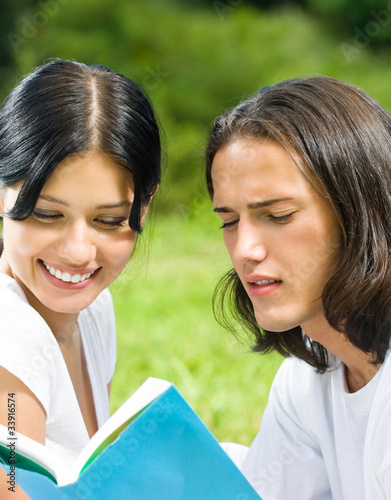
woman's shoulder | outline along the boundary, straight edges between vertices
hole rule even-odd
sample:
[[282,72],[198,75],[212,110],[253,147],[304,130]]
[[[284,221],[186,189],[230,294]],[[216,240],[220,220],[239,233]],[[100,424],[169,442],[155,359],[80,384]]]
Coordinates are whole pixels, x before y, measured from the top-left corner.
[[[8,275],[4,273],[0,272],[0,293],[1,297],[6,297],[10,300],[23,302],[29,304],[22,289],[16,280]],[[4,306],[4,304],[0,302],[0,306]]]
[[28,329],[33,331],[44,330],[49,334],[50,330],[46,323],[40,315],[29,303],[22,289],[15,279],[0,272],[0,315],[2,323],[2,332],[5,332],[5,326],[12,327],[14,335],[18,329],[19,330],[18,326],[29,327]]
[[58,358],[61,354],[58,345],[47,324],[35,309],[31,307],[18,283],[10,277],[0,274],[0,316],[1,320],[0,337],[0,365],[22,381],[36,396],[48,412],[50,396],[54,388],[58,363]]

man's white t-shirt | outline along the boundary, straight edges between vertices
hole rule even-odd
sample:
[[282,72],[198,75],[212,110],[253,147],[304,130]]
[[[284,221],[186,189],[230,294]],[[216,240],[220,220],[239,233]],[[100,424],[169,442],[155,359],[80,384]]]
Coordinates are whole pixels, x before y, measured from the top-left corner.
[[305,362],[292,358],[285,360],[276,376],[271,389],[268,405],[263,416],[260,431],[250,448],[241,470],[264,500],[378,500],[391,499],[391,355],[385,362],[372,380],[360,390],[354,393],[347,392],[343,364],[336,360],[334,368],[321,375]]
[[[79,453],[88,441],[89,437],[69,374],[58,343],[45,321],[29,304],[21,288],[15,280],[4,273],[0,273],[0,365],[20,379],[33,393],[41,403],[46,413],[46,430],[45,443],[48,448],[58,453],[65,462],[72,464]],[[90,306],[80,312],[78,321],[92,389],[97,419],[99,428],[109,417],[109,399],[107,387],[113,376],[116,359],[116,344],[114,311],[110,293],[106,288]],[[16,424],[18,416],[17,399],[16,394]]]

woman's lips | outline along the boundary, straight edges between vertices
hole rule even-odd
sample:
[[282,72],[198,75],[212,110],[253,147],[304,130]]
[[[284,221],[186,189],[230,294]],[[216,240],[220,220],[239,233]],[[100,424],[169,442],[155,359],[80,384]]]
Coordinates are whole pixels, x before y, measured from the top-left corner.
[[39,259],[40,266],[49,282],[59,288],[71,290],[75,290],[83,288],[89,285],[96,277],[101,268],[89,269],[85,268],[80,270],[73,269],[72,272],[68,272],[70,268],[63,269],[65,268],[58,266],[55,267]]

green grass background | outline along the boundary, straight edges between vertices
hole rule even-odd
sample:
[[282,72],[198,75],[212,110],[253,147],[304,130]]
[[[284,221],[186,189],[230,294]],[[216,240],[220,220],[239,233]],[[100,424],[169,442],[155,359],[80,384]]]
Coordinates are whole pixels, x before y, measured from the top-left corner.
[[[250,353],[249,341],[241,343],[217,324],[210,309],[214,285],[229,266],[218,221],[212,212],[202,181],[202,152],[214,117],[264,85],[269,85],[286,78],[316,74],[325,74],[360,86],[391,110],[390,23],[375,23],[380,8],[391,16],[391,6],[379,0],[348,0],[341,2],[322,0],[293,1],[203,0],[94,0],[50,1],[56,13],[47,14],[48,1],[19,0],[0,4],[0,90],[3,98],[20,78],[50,58],[76,59],[87,64],[104,64],[138,82],[149,94],[164,129],[167,159],[158,202],[126,271],[111,287],[115,305],[118,329],[118,361],[112,389],[112,410],[116,410],[148,376],[166,378],[176,385],[219,440],[229,440],[249,444],[257,432],[271,383],[281,361],[278,356],[261,356]],[[271,9],[256,8],[254,3],[272,5]],[[11,44],[10,35],[22,41],[16,46]]]
[[[213,214],[209,215],[200,208],[198,213],[189,213],[184,210],[181,214],[153,218],[152,229],[146,230],[126,271],[111,287],[117,316],[118,338],[118,355],[117,368],[112,387],[112,410],[116,410],[129,395],[149,376],[167,379],[175,384],[210,429],[220,441],[231,441],[249,444],[256,434],[272,380],[281,360],[277,355],[262,356],[252,353],[249,340],[244,336],[241,341],[219,326],[213,316],[211,301],[214,287],[218,279],[229,266],[217,217]],[[149,245],[149,262],[142,256]],[[205,200],[205,209],[210,202]]]

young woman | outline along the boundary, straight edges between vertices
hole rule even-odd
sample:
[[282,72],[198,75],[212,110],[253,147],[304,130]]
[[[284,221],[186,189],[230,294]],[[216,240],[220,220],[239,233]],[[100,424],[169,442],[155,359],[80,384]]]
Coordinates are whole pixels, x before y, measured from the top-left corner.
[[[108,287],[124,269],[132,253],[153,195],[160,181],[160,164],[161,152],[159,130],[152,108],[145,94],[133,81],[102,66],[90,66],[70,61],[54,61],[35,70],[12,91],[0,109],[0,210],[3,216],[3,249],[0,259],[0,422],[7,427],[10,401],[14,401],[16,430],[42,443],[60,454],[65,461],[72,463],[84,445],[109,416],[109,394],[116,356],[115,330],[113,308]],[[0,478],[1,487],[5,488],[5,481]]]
[[241,323],[255,335],[255,352],[269,352],[275,350],[287,357],[275,378],[259,432],[243,464],[243,471],[264,500],[293,500],[391,499],[391,360],[389,354],[391,328],[391,117],[373,98],[351,85],[326,77],[310,77],[286,81],[266,88],[216,120],[207,146],[206,177],[215,212],[222,218],[224,238],[234,268],[219,284],[219,310],[223,322],[230,322],[224,312],[226,305]]

